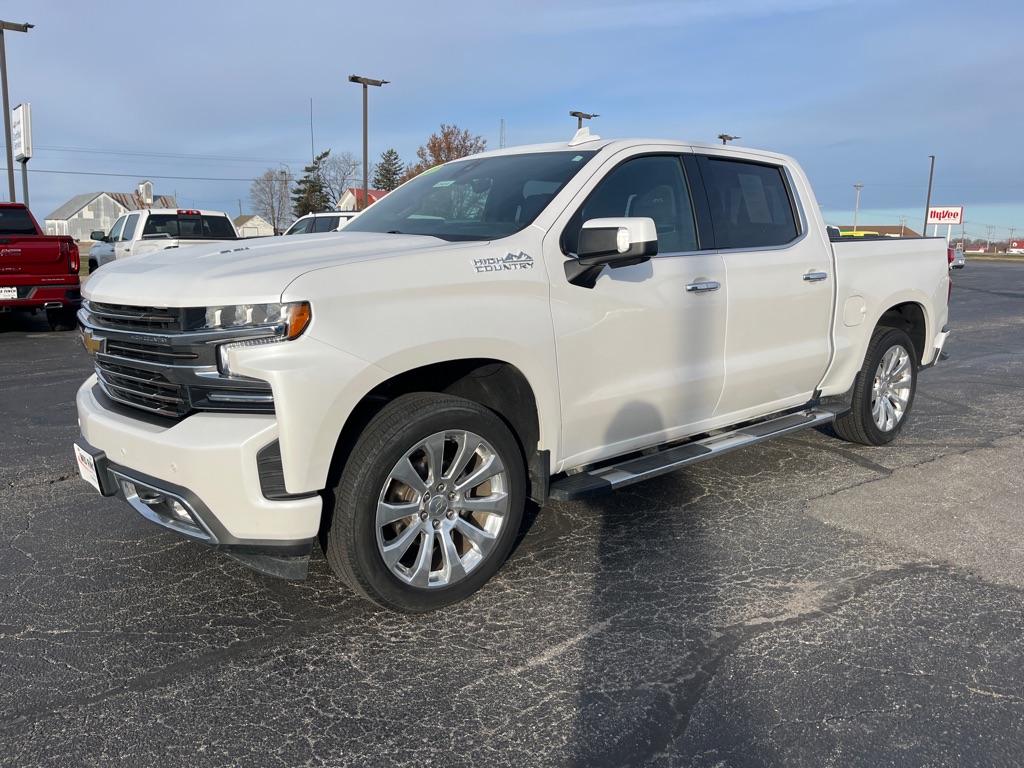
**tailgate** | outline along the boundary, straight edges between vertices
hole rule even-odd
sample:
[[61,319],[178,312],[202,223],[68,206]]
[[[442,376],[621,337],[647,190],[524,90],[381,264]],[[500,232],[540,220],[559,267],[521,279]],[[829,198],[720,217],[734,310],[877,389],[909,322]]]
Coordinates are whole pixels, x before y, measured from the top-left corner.
[[67,244],[62,247],[63,238],[55,236],[0,236],[0,282],[4,276],[31,275],[66,275],[70,273],[69,256],[70,238],[66,238]]

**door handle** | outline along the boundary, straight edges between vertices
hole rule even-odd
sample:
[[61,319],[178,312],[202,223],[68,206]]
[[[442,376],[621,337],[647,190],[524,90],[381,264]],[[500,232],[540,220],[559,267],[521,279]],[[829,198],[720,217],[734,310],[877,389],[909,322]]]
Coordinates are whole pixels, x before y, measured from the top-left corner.
[[805,273],[802,277],[804,281],[811,282],[817,282],[821,281],[826,280],[828,276],[826,272],[813,271],[811,272]]
[[719,282],[715,281],[704,281],[702,282],[697,282],[686,285],[686,291],[689,293],[693,293],[708,292],[717,290],[721,287]]

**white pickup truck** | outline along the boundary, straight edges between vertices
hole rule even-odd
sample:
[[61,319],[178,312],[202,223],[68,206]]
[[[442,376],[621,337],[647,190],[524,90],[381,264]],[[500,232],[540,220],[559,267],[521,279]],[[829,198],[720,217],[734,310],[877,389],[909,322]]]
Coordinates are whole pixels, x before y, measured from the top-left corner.
[[793,160],[771,152],[670,141],[598,139],[582,129],[571,142],[494,151],[432,168],[391,193],[335,234],[248,242],[243,253],[212,247],[122,261],[89,279],[79,320],[96,369],[76,397],[82,436],[74,445],[82,475],[106,496],[119,496],[153,522],[223,550],[257,570],[289,578],[305,578],[311,547],[320,539],[334,573],[357,594],[395,610],[424,611],[454,603],[479,589],[500,567],[519,532],[525,504],[586,498],[775,436],[831,422],[840,437],[875,446],[892,440],[908,420],[919,371],[938,362],[947,336],[948,254],[943,239],[831,241],[806,177]]
[[174,209],[142,209],[127,213],[118,218],[108,234],[98,230],[91,233],[90,238],[98,243],[90,251],[88,264],[91,272],[115,260],[162,250],[240,239],[232,220],[226,213],[218,211]]

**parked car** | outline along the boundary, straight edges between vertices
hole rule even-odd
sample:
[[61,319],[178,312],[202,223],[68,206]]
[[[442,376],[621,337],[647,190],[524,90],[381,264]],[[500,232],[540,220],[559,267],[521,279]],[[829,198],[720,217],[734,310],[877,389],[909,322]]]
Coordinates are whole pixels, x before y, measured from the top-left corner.
[[157,251],[209,243],[236,240],[240,238],[232,220],[224,211],[165,209],[144,209],[123,214],[115,223],[108,234],[100,230],[93,231],[89,237],[98,243],[89,250],[89,268],[91,272],[115,260]]
[[0,313],[15,311],[45,311],[50,328],[55,331],[74,330],[77,326],[76,313],[81,301],[79,269],[80,265],[79,247],[71,237],[46,235],[26,206],[20,203],[0,203]]
[[966,261],[964,251],[961,249],[950,249],[950,254],[951,254],[949,266],[950,269],[962,269],[965,265]]
[[290,235],[331,232],[340,230],[353,218],[358,215],[358,211],[331,211],[305,214],[292,224],[283,235]]

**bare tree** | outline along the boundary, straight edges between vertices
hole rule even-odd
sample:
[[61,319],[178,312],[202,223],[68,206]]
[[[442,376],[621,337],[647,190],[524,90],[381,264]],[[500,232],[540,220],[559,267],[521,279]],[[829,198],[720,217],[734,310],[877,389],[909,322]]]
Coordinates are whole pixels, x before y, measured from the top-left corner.
[[289,170],[282,168],[276,169],[270,168],[252,182],[250,189],[250,200],[253,212],[268,221],[276,232],[283,230],[292,220],[290,192],[293,182],[293,177]]
[[332,206],[336,207],[347,189],[356,185],[356,180],[361,181],[359,174],[361,163],[348,151],[334,155],[330,155],[321,163],[320,170],[326,191],[331,199]]

